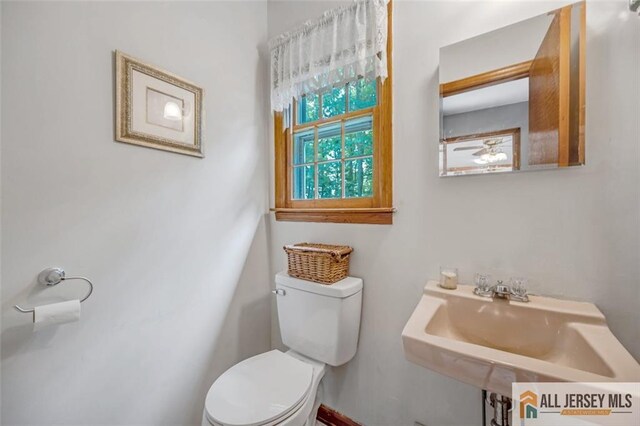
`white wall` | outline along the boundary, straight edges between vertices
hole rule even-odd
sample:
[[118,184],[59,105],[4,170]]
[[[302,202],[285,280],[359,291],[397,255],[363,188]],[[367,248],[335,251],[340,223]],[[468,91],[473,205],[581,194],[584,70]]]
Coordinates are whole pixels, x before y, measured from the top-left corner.
[[[420,2],[396,1],[394,17],[394,203],[398,210],[392,226],[290,223],[271,220],[272,273],[285,267],[282,244],[301,241],[345,243],[354,246],[351,273],[365,279],[361,335],[357,357],[346,366],[330,370],[326,377],[326,403],[369,426],[412,425],[415,420],[427,425],[480,425],[480,391],[406,362],[402,352],[400,332],[419,299],[426,279],[437,277],[439,265],[459,266],[462,280],[469,282],[476,271],[488,271],[501,278],[514,274],[529,276],[534,292],[594,301],[607,316],[612,330],[637,359],[640,355],[640,275],[639,124],[637,118],[640,100],[640,54],[637,43],[640,38],[640,20],[628,11],[627,1],[588,3],[587,72],[587,166],[572,169],[443,179],[438,178],[438,62],[439,48],[539,14],[566,3],[536,2]],[[275,2],[269,2],[269,36],[274,36],[336,4],[320,2]],[[281,344],[275,329],[274,345]],[[486,224],[500,222],[498,230]]]
[[[541,14],[507,26],[488,32],[440,48],[439,67],[440,82],[445,83],[534,59],[553,19],[554,15]],[[485,3],[485,7],[492,7]],[[552,4],[548,5],[553,8]]]
[[[263,214],[267,206],[264,71],[256,46],[266,40],[266,4],[262,2],[114,2],[22,3],[2,2],[2,339],[2,424],[148,424],[199,424],[206,392],[216,376],[240,359],[270,349],[268,251]],[[113,142],[113,49],[119,49],[200,84],[205,90],[204,160]],[[33,282],[40,269],[60,265],[71,274],[84,274],[95,281],[95,293],[83,304],[82,321],[32,334],[29,316],[11,309],[14,302],[26,305],[81,296],[86,290],[81,282],[68,281],[53,289],[43,290]]]

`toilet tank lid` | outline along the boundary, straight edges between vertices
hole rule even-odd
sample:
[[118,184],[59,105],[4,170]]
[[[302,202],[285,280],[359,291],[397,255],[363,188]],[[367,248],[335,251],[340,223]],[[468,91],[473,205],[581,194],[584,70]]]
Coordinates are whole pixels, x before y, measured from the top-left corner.
[[336,298],[345,298],[361,291],[363,287],[363,283],[362,279],[353,277],[347,277],[331,285],[326,285],[304,280],[289,276],[285,271],[276,274],[275,280],[277,285],[278,284],[282,286]]

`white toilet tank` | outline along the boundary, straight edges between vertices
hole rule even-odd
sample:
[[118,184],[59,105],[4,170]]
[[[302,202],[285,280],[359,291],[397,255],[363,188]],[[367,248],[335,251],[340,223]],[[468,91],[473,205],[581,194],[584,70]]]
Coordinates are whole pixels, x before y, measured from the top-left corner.
[[339,366],[351,360],[356,353],[360,322],[363,282],[360,278],[348,277],[329,286],[291,277],[286,272],[281,272],[276,275],[277,308],[282,340],[285,345],[298,353],[333,366]]

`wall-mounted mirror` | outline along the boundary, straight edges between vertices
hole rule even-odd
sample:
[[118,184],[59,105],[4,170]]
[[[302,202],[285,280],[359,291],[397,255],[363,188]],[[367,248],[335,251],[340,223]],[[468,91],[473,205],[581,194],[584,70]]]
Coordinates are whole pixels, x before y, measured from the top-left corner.
[[450,176],[544,169],[583,165],[585,161],[585,54],[586,4],[580,2],[440,49],[440,176]]

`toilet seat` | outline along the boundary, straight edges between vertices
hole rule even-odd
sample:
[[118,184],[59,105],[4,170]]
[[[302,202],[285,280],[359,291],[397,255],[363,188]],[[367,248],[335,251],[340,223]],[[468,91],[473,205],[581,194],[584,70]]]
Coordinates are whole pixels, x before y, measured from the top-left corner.
[[293,413],[304,404],[308,397],[313,381],[313,366],[278,350],[272,350],[240,362],[221,375],[210,388],[205,401],[205,411],[207,419],[214,425],[227,426],[264,426],[280,422]]

